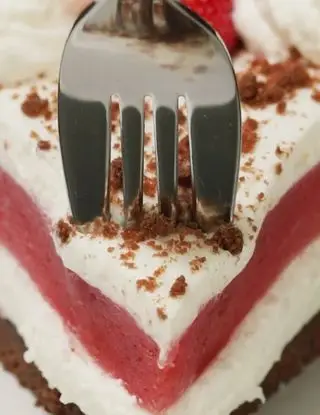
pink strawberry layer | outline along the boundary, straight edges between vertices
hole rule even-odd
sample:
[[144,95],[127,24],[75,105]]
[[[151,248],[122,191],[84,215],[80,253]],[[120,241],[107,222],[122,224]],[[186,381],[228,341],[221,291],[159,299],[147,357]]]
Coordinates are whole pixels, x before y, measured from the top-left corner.
[[235,329],[254,305],[265,293],[268,288],[287,265],[301,250],[320,234],[320,192],[314,192],[320,185],[320,164],[314,168],[285,195],[275,209],[268,214],[258,239],[255,253],[246,268],[230,283],[219,297],[212,299],[202,310],[194,322],[179,340],[172,347],[167,365],[161,370],[158,366],[159,349],[155,342],[142,331],[128,313],[65,267],[56,252],[48,230],[51,225],[23,189],[16,184],[6,173],[0,170],[0,192],[2,199],[0,206],[0,240],[16,257],[27,271],[43,295],[57,311],[89,352],[105,371],[122,380],[130,393],[137,396],[141,405],[153,413],[159,412],[173,404],[215,358],[225,346]]

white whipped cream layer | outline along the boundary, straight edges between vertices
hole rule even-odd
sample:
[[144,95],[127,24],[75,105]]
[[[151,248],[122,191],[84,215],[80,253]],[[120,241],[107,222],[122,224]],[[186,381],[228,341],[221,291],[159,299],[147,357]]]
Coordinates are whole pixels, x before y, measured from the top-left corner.
[[82,7],[81,0],[76,5],[74,0],[0,0],[0,84],[7,84],[25,79],[32,78],[36,75],[43,72],[56,76],[63,47],[69,31],[71,28],[77,12]]
[[[260,384],[274,363],[278,361],[285,346],[317,312],[320,307],[320,275],[319,266],[320,238],[309,246],[289,265],[266,295],[249,314],[218,358],[173,407],[166,411],[163,415],[227,415],[244,402],[258,398],[263,400]],[[62,403],[75,403],[88,415],[149,415],[138,406],[135,397],[129,395],[119,380],[113,379],[99,368],[66,329],[60,318],[42,297],[30,277],[6,249],[0,247],[0,261],[6,277],[0,279],[0,297],[0,312],[12,321],[24,339],[28,349],[25,356],[27,361],[36,363],[52,387],[57,387],[62,393]]]
[[248,48],[255,53],[263,53],[268,59],[275,60],[283,59],[287,57],[290,47],[294,47],[300,51],[304,56],[316,64],[320,64],[320,4],[318,0],[234,0],[234,8],[233,17],[236,28],[244,40]]
[[[295,98],[287,102],[287,116],[277,116],[274,105],[262,110],[243,109],[244,120],[249,115],[260,122],[259,133],[261,138],[257,144],[250,169],[246,169],[239,174],[245,177],[245,182],[239,185],[237,201],[242,207],[242,211],[235,211],[238,217],[237,224],[244,233],[244,248],[240,257],[235,257],[227,252],[212,253],[209,246],[194,247],[184,255],[170,254],[168,258],[155,257],[153,248],[142,242],[135,260],[136,269],[129,269],[119,258],[128,251],[121,246],[122,239],[109,240],[76,234],[68,244],[62,245],[55,232],[54,226],[60,218],[65,218],[70,212],[56,130],[56,120],[48,122],[26,117],[21,110],[21,103],[34,83],[11,89],[7,88],[0,91],[0,167],[9,173],[30,195],[52,222],[52,236],[55,242],[57,251],[66,266],[117,304],[128,310],[142,330],[153,338],[160,348],[163,359],[172,345],[184,332],[196,317],[203,306],[213,297],[219,295],[247,264],[253,253],[257,233],[253,232],[247,218],[251,218],[259,229],[268,211],[276,205],[284,193],[298,180],[320,161],[320,142],[318,138],[320,130],[320,104],[311,99],[311,90],[307,89],[300,91]],[[153,293],[137,289],[137,280],[152,275],[162,264],[166,267],[160,279],[160,285]],[[179,275],[185,275],[188,286],[185,295],[179,298],[169,297],[170,289]],[[38,80],[36,84],[41,97],[49,96],[56,91],[56,85],[44,80]],[[49,140],[55,148],[49,151],[38,151],[37,140],[30,138],[30,131],[36,132],[42,139]],[[283,172],[278,176],[274,165],[280,162],[276,152],[278,146],[291,149],[291,153],[281,160]],[[201,269],[193,275],[189,264],[196,256],[208,258]],[[160,306],[169,317],[164,321],[159,318],[157,310]],[[236,66],[243,67],[248,56],[244,56],[236,62]],[[241,167],[253,156],[248,154],[241,157]],[[264,193],[264,199],[258,202],[260,193]],[[13,94],[18,94],[18,98],[12,99]],[[114,248],[114,252],[108,252],[108,248]]]

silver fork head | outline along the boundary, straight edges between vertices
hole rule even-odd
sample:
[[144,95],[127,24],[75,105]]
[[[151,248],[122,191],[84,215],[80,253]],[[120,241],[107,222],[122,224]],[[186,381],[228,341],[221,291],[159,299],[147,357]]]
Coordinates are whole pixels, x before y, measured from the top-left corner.
[[144,117],[143,104],[145,95],[152,97],[154,132],[157,166],[159,209],[163,214],[174,217],[176,213],[178,178],[178,97],[183,96],[186,102],[191,158],[191,169],[194,216],[203,229],[209,230],[217,220],[231,220],[234,207],[241,145],[241,116],[238,89],[230,57],[220,37],[204,22],[175,0],[164,0],[160,11],[152,0],[136,0],[132,5],[120,0],[101,0],[90,8],[78,21],[71,32],[66,44],[61,65],[59,84],[59,130],[62,154],[72,212],[76,220],[83,222],[91,220],[105,211],[109,213],[109,188],[111,141],[111,120],[110,97],[117,94],[120,98],[120,115],[123,161],[123,190],[125,219],[129,216],[132,208],[142,205],[144,134]]

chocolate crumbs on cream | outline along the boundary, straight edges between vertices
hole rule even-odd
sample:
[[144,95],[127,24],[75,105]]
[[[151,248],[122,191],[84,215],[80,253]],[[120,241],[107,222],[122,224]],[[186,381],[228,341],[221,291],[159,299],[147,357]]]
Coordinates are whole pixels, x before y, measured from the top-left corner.
[[175,298],[183,296],[186,292],[188,284],[187,285],[186,278],[182,275],[175,280],[175,281],[171,287],[170,292],[170,297]]

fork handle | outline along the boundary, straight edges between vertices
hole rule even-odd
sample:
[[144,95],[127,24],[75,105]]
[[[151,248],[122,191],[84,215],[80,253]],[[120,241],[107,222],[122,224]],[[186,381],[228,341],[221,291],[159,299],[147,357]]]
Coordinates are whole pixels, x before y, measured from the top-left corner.
[[[167,0],[163,0],[163,8],[165,19],[171,34],[180,36],[181,35],[197,33],[199,31],[199,27],[191,20],[188,20],[183,17],[181,17],[181,13],[176,10]],[[183,4],[179,5],[184,8]],[[189,13],[189,8],[188,11]]]
[[[162,0],[163,10],[163,15],[166,21],[167,28],[169,32],[168,35],[173,37],[175,39],[186,34],[192,34],[199,31],[198,26],[193,23],[193,21],[182,18],[180,13],[166,0]],[[136,20],[140,27],[140,31],[148,33],[152,32],[154,28],[153,5],[154,0],[141,0],[142,4],[139,9],[139,16],[136,16]],[[92,1],[79,15],[74,23],[73,29],[79,21],[93,8],[97,1]],[[121,9],[122,20],[126,22],[126,6],[124,3]],[[185,7],[182,4],[181,7]]]

